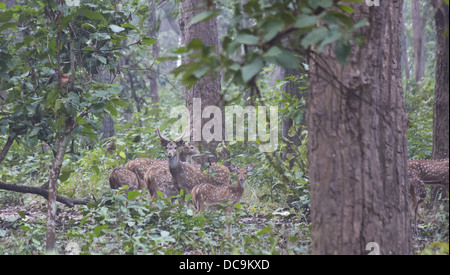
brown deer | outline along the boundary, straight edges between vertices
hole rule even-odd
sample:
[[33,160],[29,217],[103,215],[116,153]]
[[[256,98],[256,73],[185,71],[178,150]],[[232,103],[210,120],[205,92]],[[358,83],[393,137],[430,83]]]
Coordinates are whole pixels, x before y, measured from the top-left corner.
[[417,213],[419,205],[422,204],[425,199],[427,193],[425,188],[425,184],[434,185],[442,185],[446,186],[448,192],[449,182],[449,159],[443,159],[441,160],[408,160],[408,170],[410,187],[411,207],[411,212],[414,211],[414,222],[416,233],[417,231]]
[[139,181],[135,173],[125,168],[114,168],[110,173],[108,177],[109,183],[111,188],[114,189],[118,189],[125,186],[128,186],[128,191],[136,190],[138,189],[142,189],[142,186],[139,185]]
[[416,176],[410,173],[409,175],[410,191],[411,202],[410,209],[411,212],[414,212],[414,227],[417,234],[417,213],[419,205],[422,204],[425,199],[427,193],[426,190],[424,183]]
[[[247,178],[247,174],[254,168],[254,164],[250,164],[245,168],[239,168],[233,164],[231,164],[231,171],[237,173],[237,184],[229,185],[216,186],[205,183],[200,184],[194,187],[192,191],[192,198],[195,209],[197,214],[203,212],[207,206],[212,206],[210,207],[216,208],[224,202],[227,202],[226,210],[226,214],[229,218],[234,205],[239,202],[243,194],[245,187],[245,182]],[[230,227],[231,226],[227,225],[228,234],[230,234]]]
[[[145,174],[150,168],[155,169],[162,167],[168,168],[168,160],[166,159],[137,158],[128,162],[125,167],[126,168],[133,172],[137,175],[138,179],[142,184],[144,189],[147,185],[145,179]],[[180,153],[180,157],[181,161],[190,161],[190,156],[195,155],[200,153],[197,147],[187,141],[182,147]]]
[[449,182],[449,159],[443,159],[441,160],[408,160],[408,169],[409,173],[413,175],[418,177],[424,184],[433,185],[442,185],[447,186],[448,190]]
[[[204,173],[201,171],[199,166],[186,163],[181,161],[180,150],[185,143],[182,139],[186,133],[180,137],[172,141],[160,133],[159,129],[156,129],[156,134],[160,137],[161,143],[167,150],[168,166],[172,179],[173,184],[179,193],[182,188],[184,190],[184,194],[191,193],[192,189],[197,185],[206,182],[215,185],[229,184],[230,172],[227,167],[216,164],[210,166],[215,169],[213,176],[208,173]],[[160,176],[158,173],[152,172],[148,172],[147,183],[150,193],[153,194],[156,192],[156,187],[161,184],[159,183],[168,180],[168,177],[164,175]]]

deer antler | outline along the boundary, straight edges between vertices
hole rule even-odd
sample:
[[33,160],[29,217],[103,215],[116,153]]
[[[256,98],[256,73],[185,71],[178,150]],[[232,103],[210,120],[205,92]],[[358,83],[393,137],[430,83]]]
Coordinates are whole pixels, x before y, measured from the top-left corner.
[[192,135],[193,129],[191,129],[190,133],[189,131],[185,131],[180,137],[174,140],[174,142],[178,142],[186,137],[190,137],[191,133]]
[[[160,138],[166,142],[170,142],[171,140],[165,136],[160,132],[159,128],[157,128],[156,127],[155,132]],[[189,137],[192,134],[193,130],[189,131],[191,132],[186,131],[179,137],[172,141],[176,143],[180,141],[185,137],[186,137],[189,132]]]

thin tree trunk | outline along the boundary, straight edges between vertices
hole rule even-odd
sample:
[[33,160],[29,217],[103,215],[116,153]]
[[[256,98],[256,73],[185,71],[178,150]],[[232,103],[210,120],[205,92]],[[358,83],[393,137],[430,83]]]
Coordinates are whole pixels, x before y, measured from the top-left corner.
[[309,174],[311,189],[312,245],[313,254],[368,254],[371,247],[381,254],[411,254],[410,216],[408,210],[408,189],[406,159],[406,117],[403,97],[400,61],[400,38],[402,10],[403,1],[382,1],[380,6],[369,8],[365,3],[351,4],[355,11],[352,16],[355,22],[365,18],[371,25],[360,30],[366,37],[365,46],[353,45],[348,66],[343,66],[338,63],[331,47],[327,47],[321,54],[313,54],[310,61],[308,110],[307,114]]
[[0,153],[0,164],[2,163],[8,152],[10,148],[14,141],[14,140],[15,139],[10,136],[8,136],[7,142],[5,144],[1,152]]
[[[150,84],[150,95],[151,101],[155,103],[159,102],[158,81],[158,66],[156,62],[154,62],[152,68],[153,69],[149,72]],[[155,0],[150,0],[150,11],[148,20],[150,29],[149,35],[157,40],[158,30],[157,26],[158,22],[156,15],[156,7]],[[159,44],[158,42],[152,45],[152,55],[154,61],[159,57]]]
[[412,0],[412,11],[413,33],[414,59],[415,69],[415,79],[417,83],[423,78],[425,71],[425,59],[424,55],[425,51],[425,35],[426,17],[422,16],[421,11],[421,5],[420,0]]
[[60,173],[65,154],[70,138],[70,134],[73,128],[73,119],[69,119],[66,123],[66,132],[59,137],[57,141],[57,150],[56,156],[54,160],[53,165],[50,171],[49,180],[48,196],[47,207],[47,220],[46,243],[46,248],[47,252],[53,251],[55,247],[56,237],[56,212],[57,208],[56,204],[57,198],[57,183]]

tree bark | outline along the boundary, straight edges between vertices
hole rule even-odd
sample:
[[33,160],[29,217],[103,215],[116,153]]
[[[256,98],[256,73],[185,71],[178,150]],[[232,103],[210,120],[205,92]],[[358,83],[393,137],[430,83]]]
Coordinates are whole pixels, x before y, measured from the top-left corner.
[[368,7],[365,3],[351,4],[355,11],[352,16],[355,22],[365,18],[371,25],[358,31],[366,37],[365,46],[353,45],[348,65],[343,66],[337,62],[332,47],[328,47],[320,54],[312,54],[310,61],[308,109],[307,113],[309,174],[311,188],[312,254],[366,254],[370,253],[369,247],[377,247],[380,254],[411,254],[410,215],[408,211],[408,199],[406,129],[406,116],[402,90],[400,38],[403,1],[382,1],[380,6]]
[[[153,103],[159,102],[158,81],[158,66],[155,61],[152,66],[152,69],[149,73],[150,83],[150,98]],[[149,35],[157,40],[158,31],[157,30],[158,21],[156,15],[156,7],[155,0],[150,0],[150,11],[148,19],[149,23],[150,30],[149,31]],[[159,43],[155,43],[157,44],[152,45],[152,55],[154,61],[159,57]]]
[[417,83],[423,78],[425,71],[425,56],[424,58],[425,50],[425,35],[426,17],[422,16],[421,11],[421,5],[420,0],[412,0],[412,12],[413,34],[414,57],[415,73],[415,79]]
[[60,133],[60,136],[57,141],[56,148],[56,155],[49,176],[48,198],[47,201],[47,220],[46,243],[46,251],[49,252],[54,250],[56,239],[56,212],[57,208],[56,204],[57,198],[57,181],[58,181],[64,157],[70,138],[70,134],[74,128],[75,123],[73,118],[68,118],[63,133]]
[[448,32],[449,28],[449,7],[441,0],[433,0],[432,3],[434,8],[436,27],[436,59],[435,78],[436,82],[435,91],[434,112],[433,119],[433,151],[432,153],[433,159],[438,159],[449,158],[449,36]]
[[[449,158],[449,72],[449,36],[448,32],[449,28],[449,7],[441,0],[431,0],[434,9],[436,32],[436,54],[435,77],[436,84],[435,87],[435,94],[433,114],[433,140],[432,159],[440,159]],[[435,202],[440,192],[444,198],[447,197],[447,191],[444,187],[432,187],[431,196],[431,200]]]
[[[39,195],[45,198],[46,199],[48,199],[48,188],[45,188],[45,185],[41,187],[34,187],[22,185],[13,184],[9,184],[4,182],[0,182],[0,189],[5,190],[17,192],[21,193],[25,193]],[[70,198],[65,196],[57,195],[56,200],[58,202],[63,203],[68,206],[71,207],[78,204],[84,205],[90,202],[92,202],[93,201],[87,198],[82,199],[78,198]]]
[[0,164],[2,163],[8,152],[10,148],[14,141],[14,138],[10,136],[8,136],[8,138],[3,148],[0,153]]
[[[217,106],[221,111],[221,117],[215,119],[220,119],[221,123],[221,129],[211,128],[212,132],[221,131],[221,135],[220,140],[213,140],[209,143],[202,137],[201,145],[201,149],[211,152],[205,154],[201,161],[215,162],[219,159],[216,155],[216,149],[219,143],[223,141],[225,133],[224,124],[224,110],[221,92],[221,75],[219,73],[214,75],[208,75],[203,77],[191,88],[185,90],[186,100],[186,105],[190,112],[191,118],[191,129],[194,128],[193,135],[193,140],[197,142],[202,135],[201,131],[206,122],[210,121],[212,117],[205,118],[193,116],[194,103],[194,99],[201,99],[201,115],[207,106]],[[204,21],[190,25],[191,20],[197,15],[209,9],[214,9],[215,5],[213,1],[208,1],[209,6],[207,6],[207,1],[201,0],[187,0],[182,2],[182,10],[180,23],[180,27],[185,45],[189,44],[192,39],[197,38],[202,40],[203,44],[209,46],[213,46],[217,51],[218,47],[218,36],[217,21],[215,17],[205,23]],[[219,157],[224,158],[227,153],[223,151],[219,153]],[[200,127],[200,133],[195,128],[196,122]],[[191,61],[189,57],[185,59],[186,64]]]

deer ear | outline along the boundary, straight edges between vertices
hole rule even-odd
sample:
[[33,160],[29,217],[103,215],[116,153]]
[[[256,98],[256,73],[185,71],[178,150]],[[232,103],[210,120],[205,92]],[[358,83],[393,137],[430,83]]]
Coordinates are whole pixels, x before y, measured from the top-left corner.
[[238,167],[234,164],[231,164],[231,172],[237,172],[238,171]]
[[249,172],[253,170],[254,166],[254,164],[252,163],[248,165],[247,168],[247,172]]

